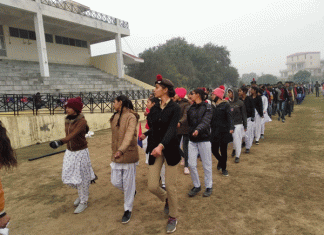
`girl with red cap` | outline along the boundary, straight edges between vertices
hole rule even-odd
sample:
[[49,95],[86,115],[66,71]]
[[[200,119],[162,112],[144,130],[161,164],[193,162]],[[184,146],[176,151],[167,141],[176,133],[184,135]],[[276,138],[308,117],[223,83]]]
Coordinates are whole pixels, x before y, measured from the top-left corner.
[[188,175],[190,172],[188,166],[188,154],[189,134],[188,136],[189,128],[187,118],[187,111],[190,105],[188,101],[185,97],[187,92],[185,88],[179,87],[181,88],[176,88],[175,91],[176,95],[175,95],[174,99],[179,105],[181,109],[181,116],[179,122],[177,126],[177,135],[180,143],[182,139],[183,145],[183,152],[181,149],[181,156],[183,157],[182,166],[184,162],[184,166],[185,164],[184,170],[184,174]]
[[62,178],[63,183],[78,189],[78,193],[79,197],[74,201],[74,206],[77,206],[74,212],[76,214],[80,213],[86,209],[89,196],[89,187],[92,180],[95,180],[96,177],[92,168],[85,134],[90,130],[83,114],[81,113],[83,105],[80,97],[69,99],[65,105],[67,116],[65,120],[65,127],[66,137],[60,140],[51,142],[49,146],[55,149],[64,144],[67,144],[67,149],[65,153],[63,161]]
[[216,88],[212,94],[212,99],[216,104],[216,106],[213,106],[213,114],[211,124],[211,134],[212,152],[218,161],[217,170],[220,170],[224,176],[228,176],[227,165],[227,153],[228,143],[233,141],[232,135],[234,131],[234,124],[233,120],[232,113],[229,102],[223,99],[225,91],[220,88]]

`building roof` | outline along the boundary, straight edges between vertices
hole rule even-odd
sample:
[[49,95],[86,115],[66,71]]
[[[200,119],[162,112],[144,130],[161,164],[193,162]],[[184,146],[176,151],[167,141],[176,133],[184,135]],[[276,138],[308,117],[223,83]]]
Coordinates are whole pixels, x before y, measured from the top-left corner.
[[140,63],[144,63],[144,59],[140,58],[130,54],[123,51],[124,59],[124,63],[127,64]]
[[320,52],[297,52],[299,53],[295,53],[287,56],[288,57],[286,58],[300,55],[309,54],[320,54]]

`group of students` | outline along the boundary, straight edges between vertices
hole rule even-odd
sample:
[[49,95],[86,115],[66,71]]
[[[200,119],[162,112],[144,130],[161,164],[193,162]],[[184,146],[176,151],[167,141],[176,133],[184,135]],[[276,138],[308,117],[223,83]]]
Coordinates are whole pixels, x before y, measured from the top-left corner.
[[[206,88],[196,88],[187,95],[186,89],[182,88],[175,89],[171,81],[158,75],[155,82],[154,94],[147,101],[147,131],[140,136],[137,136],[137,128],[139,120],[139,116],[135,111],[132,103],[127,96],[121,95],[114,100],[115,113],[111,116],[110,123],[112,132],[111,175],[111,183],[122,191],[124,195],[124,212],[121,222],[126,224],[130,221],[136,190],[136,168],[139,162],[138,139],[146,140],[146,147],[148,170],[148,190],[159,198],[164,204],[164,213],[169,216],[166,228],[167,233],[171,233],[176,230],[178,211],[177,187],[178,165],[184,165],[184,174],[190,174],[193,182],[193,187],[188,194],[191,198],[196,195],[202,190],[197,167],[198,157],[202,161],[204,172],[204,182],[205,190],[202,196],[209,197],[212,193],[212,153],[218,161],[217,168],[224,176],[228,176],[227,165],[227,152],[228,144],[233,142],[233,152],[231,156],[235,156],[235,162],[239,164],[243,141],[245,145],[245,153],[249,153],[253,143],[259,144],[259,139],[264,137],[265,123],[271,120],[270,116],[274,114],[270,107],[275,107],[274,102],[278,106],[277,110],[280,117],[284,120],[286,106],[291,106],[289,86],[282,87],[280,83],[276,88],[264,86],[258,87],[253,81],[251,86],[243,86],[239,89],[229,88],[226,93],[224,85],[216,88],[209,97]],[[88,204],[90,184],[98,178],[95,174],[91,164],[86,137],[89,128],[82,112],[83,105],[81,97],[68,99],[65,105],[67,115],[65,119],[65,129],[66,137],[49,143],[54,149],[67,143],[67,149],[63,158],[62,177],[62,182],[78,190],[78,197],[74,202],[75,209],[74,213],[78,214],[84,211]],[[2,145],[0,167],[9,167],[16,166],[17,162],[4,128],[0,122],[0,130]],[[10,219],[4,212],[0,212],[0,228],[5,227]],[[0,211],[4,206],[3,193],[0,182]]]

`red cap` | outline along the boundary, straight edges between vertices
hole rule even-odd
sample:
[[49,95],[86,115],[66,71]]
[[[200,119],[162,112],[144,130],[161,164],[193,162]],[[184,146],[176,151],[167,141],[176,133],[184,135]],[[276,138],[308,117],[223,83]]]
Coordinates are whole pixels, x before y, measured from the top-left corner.
[[75,97],[77,98],[72,98],[68,99],[67,103],[65,105],[66,107],[70,107],[71,108],[77,112],[81,113],[83,107],[83,103],[82,102],[81,97]]
[[225,86],[221,85],[220,84],[219,88],[225,91]]
[[185,88],[179,87],[181,88],[176,88],[175,91],[178,96],[182,99],[184,98],[187,92]]

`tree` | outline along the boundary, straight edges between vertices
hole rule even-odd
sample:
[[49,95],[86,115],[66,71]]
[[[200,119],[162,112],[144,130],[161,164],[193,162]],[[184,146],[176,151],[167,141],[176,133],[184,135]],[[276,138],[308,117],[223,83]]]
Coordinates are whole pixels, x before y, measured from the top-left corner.
[[144,63],[127,66],[126,71],[127,74],[149,84],[154,84],[155,78],[157,74],[161,74],[162,76],[171,80],[175,86],[181,86],[190,89],[198,87],[215,87],[225,83],[236,85],[239,77],[237,69],[231,66],[230,53],[224,46],[220,46],[208,43],[201,47],[190,44],[183,38],[179,37],[167,41],[165,44],[160,45],[147,49],[138,56],[144,59]]
[[300,70],[302,71],[298,71],[294,76],[293,79],[295,83],[304,83],[309,82],[309,79],[311,75],[311,73],[305,70]]
[[257,80],[257,84],[276,84],[277,82],[277,77],[273,75],[269,74],[267,74],[260,76]]

